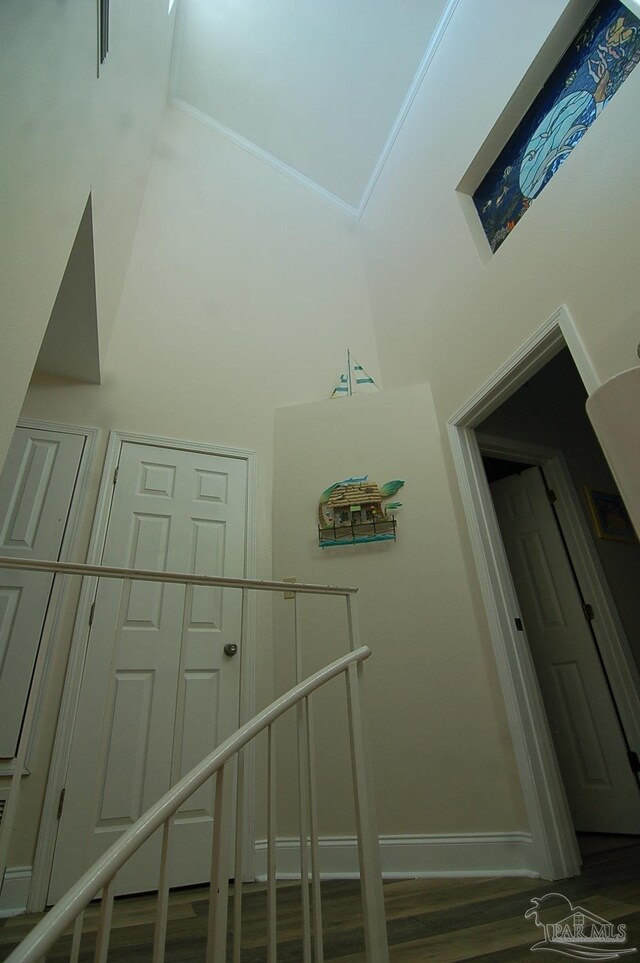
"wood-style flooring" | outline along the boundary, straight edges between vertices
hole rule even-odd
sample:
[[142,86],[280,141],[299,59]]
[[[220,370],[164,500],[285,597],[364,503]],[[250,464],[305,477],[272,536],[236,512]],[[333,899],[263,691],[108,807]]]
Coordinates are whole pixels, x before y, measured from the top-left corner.
[[[464,961],[506,963],[565,959],[554,952],[538,951],[532,955],[530,947],[542,937],[533,922],[524,918],[532,897],[556,892],[610,922],[627,925],[627,948],[640,947],[640,840],[615,850],[587,853],[581,877],[551,883],[540,879],[506,878],[446,879],[387,881],[384,886],[391,963],[408,963]],[[323,882],[323,911],[325,934],[325,960],[335,963],[365,963],[358,882],[346,881]],[[166,963],[200,963],[204,958],[208,901],[206,889],[197,888],[172,893]],[[109,961],[116,963],[139,963],[150,960],[155,904],[151,896],[116,900]],[[302,961],[299,884],[281,883],[278,894],[278,962],[291,963]],[[256,885],[245,888],[243,899],[243,940],[242,963],[264,963],[266,959],[265,934],[265,887]],[[0,921],[0,960],[4,958],[40,917],[32,915]],[[87,912],[81,960],[91,960],[98,911],[92,905]],[[65,936],[46,958],[48,963],[68,960],[70,938]]]

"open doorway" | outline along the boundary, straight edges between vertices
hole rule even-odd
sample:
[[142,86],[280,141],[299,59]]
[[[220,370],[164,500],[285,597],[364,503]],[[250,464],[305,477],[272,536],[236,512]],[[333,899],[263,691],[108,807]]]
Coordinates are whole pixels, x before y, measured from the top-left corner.
[[[458,476],[499,676],[503,692],[531,834],[531,871],[551,880],[579,874],[581,861],[574,827],[532,655],[516,620],[521,619],[521,610],[504,547],[480,449],[478,431],[502,405],[568,346],[585,389],[592,394],[601,384],[567,310],[563,306],[449,419],[448,428],[454,462]],[[600,651],[607,665],[608,678],[631,750],[640,751],[640,677],[621,624],[588,523],[564,456],[549,438],[546,445],[489,439],[493,447],[486,448],[486,435],[482,440],[485,455],[533,466],[543,465],[551,487],[562,492],[562,511],[570,521],[572,550],[594,599],[594,612],[599,622]],[[565,408],[563,393],[555,399],[555,418]]]
[[[587,488],[616,494],[615,484],[585,412],[586,392],[569,351],[565,347],[478,426],[478,440],[519,608],[518,623],[530,649],[571,814],[582,847],[588,848],[596,842],[590,834],[640,834],[640,790],[637,777],[638,759],[617,700],[608,665],[612,658],[626,670],[621,649],[629,646],[636,668],[640,663],[640,619],[635,590],[640,578],[640,546],[632,541],[597,538],[590,517]],[[579,529],[561,501],[570,495],[570,489],[583,522]],[[597,612],[610,609],[609,636]],[[552,479],[559,472],[564,474],[564,486],[553,486]],[[589,548],[594,552],[599,566],[590,565]],[[575,542],[587,539],[581,551]]]

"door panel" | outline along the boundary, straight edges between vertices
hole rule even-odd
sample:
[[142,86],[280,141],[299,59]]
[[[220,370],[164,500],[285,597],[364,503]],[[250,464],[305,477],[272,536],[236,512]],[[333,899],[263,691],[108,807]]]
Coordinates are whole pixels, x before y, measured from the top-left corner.
[[576,661],[554,666],[555,683],[559,702],[563,709],[576,753],[576,760],[581,770],[581,781],[583,786],[612,788],[613,784],[601,743],[598,734],[598,724],[591,707],[582,672]]
[[[224,644],[240,640],[241,592],[196,586],[186,612],[184,585],[103,580],[98,590],[82,682],[49,898],[55,901],[91,861],[99,856],[145,809],[237,727],[239,712],[239,661],[223,655]],[[245,460],[128,442],[122,445],[102,564],[150,570],[242,577],[244,573],[247,480]],[[213,806],[212,781],[189,801],[177,819],[173,846],[172,885],[198,883],[208,878]],[[118,875],[118,893],[145,891],[157,885],[159,839],[153,839]],[[96,816],[94,832],[90,830],[90,799]]]
[[[21,558],[58,560],[86,437],[70,433],[17,427],[0,478],[0,555]],[[0,573],[0,757],[12,758],[16,751],[24,712],[53,582],[53,575],[2,569]]]
[[576,829],[584,831],[619,833],[640,833],[640,791],[627,759],[626,746],[592,634],[582,609],[582,602],[556,520],[546,495],[546,488],[540,469],[532,468],[493,483],[491,491],[531,650],[570,807]]

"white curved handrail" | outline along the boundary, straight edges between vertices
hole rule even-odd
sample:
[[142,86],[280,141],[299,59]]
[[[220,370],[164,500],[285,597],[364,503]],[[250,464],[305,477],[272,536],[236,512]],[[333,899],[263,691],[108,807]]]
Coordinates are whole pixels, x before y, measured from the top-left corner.
[[8,568],[33,571],[82,576],[184,584],[199,586],[214,586],[271,591],[280,591],[297,594],[352,595],[358,592],[357,587],[345,587],[329,585],[235,578],[224,576],[207,576],[194,574],[89,565],[85,564],[21,558],[0,557],[0,568]]
[[6,960],[5,963],[37,963],[70,924],[99,892],[105,888],[131,855],[164,823],[173,816],[187,799],[242,748],[286,712],[328,682],[343,673],[348,673],[371,655],[369,647],[362,646],[321,669],[282,695],[234,733],[188,773],[129,828],[95,863],[36,926]]
[[[240,590],[242,594],[242,634],[251,620],[248,600],[252,591],[281,592],[287,597],[294,597],[294,605],[301,595],[324,595],[344,598],[346,605],[349,650],[353,652],[360,643],[356,598],[357,588],[346,586],[322,585],[309,583],[252,579],[106,566],[1,556],[0,569],[47,573],[62,580],[75,577],[87,579],[88,597],[103,578],[120,581],[123,585],[133,581],[183,585],[187,594],[197,587],[216,587],[223,589]],[[53,636],[49,633],[44,644],[39,647],[26,707],[2,822],[0,826],[0,890],[3,884],[9,853],[9,842],[17,815],[22,772],[45,682]],[[245,659],[249,646],[241,645],[241,677],[250,680],[252,668]],[[41,891],[36,899],[36,904],[45,897]],[[53,855],[49,844],[49,857]],[[296,675],[296,683],[302,680]],[[49,816],[53,812],[49,804]],[[77,670],[74,678],[77,684]]]

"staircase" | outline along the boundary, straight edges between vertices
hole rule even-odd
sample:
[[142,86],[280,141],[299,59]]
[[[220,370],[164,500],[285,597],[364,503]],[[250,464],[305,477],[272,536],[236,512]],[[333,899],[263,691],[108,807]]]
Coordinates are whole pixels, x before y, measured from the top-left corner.
[[[242,954],[242,897],[245,838],[244,826],[246,754],[262,733],[267,741],[266,809],[267,837],[267,963],[277,962],[277,888],[276,723],[289,713],[294,713],[297,737],[298,809],[301,903],[302,963],[322,963],[324,957],[317,804],[317,783],[314,734],[314,695],[336,679],[344,678],[348,725],[345,737],[349,744],[354,798],[367,963],[389,963],[376,821],[364,706],[364,663],[371,651],[359,643],[355,589],[155,572],[0,558],[0,566],[52,572],[61,577],[110,578],[122,580],[123,587],[134,580],[184,583],[185,603],[196,584],[242,591],[244,613],[249,591],[284,592],[293,594],[296,685],[242,725],[160,798],[92,865],[8,957],[6,963],[40,962],[71,924],[74,928],[69,961],[75,963],[81,958],[85,907],[100,897],[100,917],[95,946],[94,963],[107,963],[114,895],[118,873],[154,832],[162,835],[157,881],[156,921],[153,942],[153,963],[163,963],[165,956],[173,831],[178,810],[208,780],[215,776],[215,790],[206,963],[240,963]],[[341,595],[346,601],[349,652],[305,679],[301,679],[302,651],[298,599],[303,594]],[[40,651],[13,780],[0,833],[0,879],[4,871],[11,828],[17,808],[22,765],[48,652]],[[229,878],[234,878],[233,920],[227,921]]]

